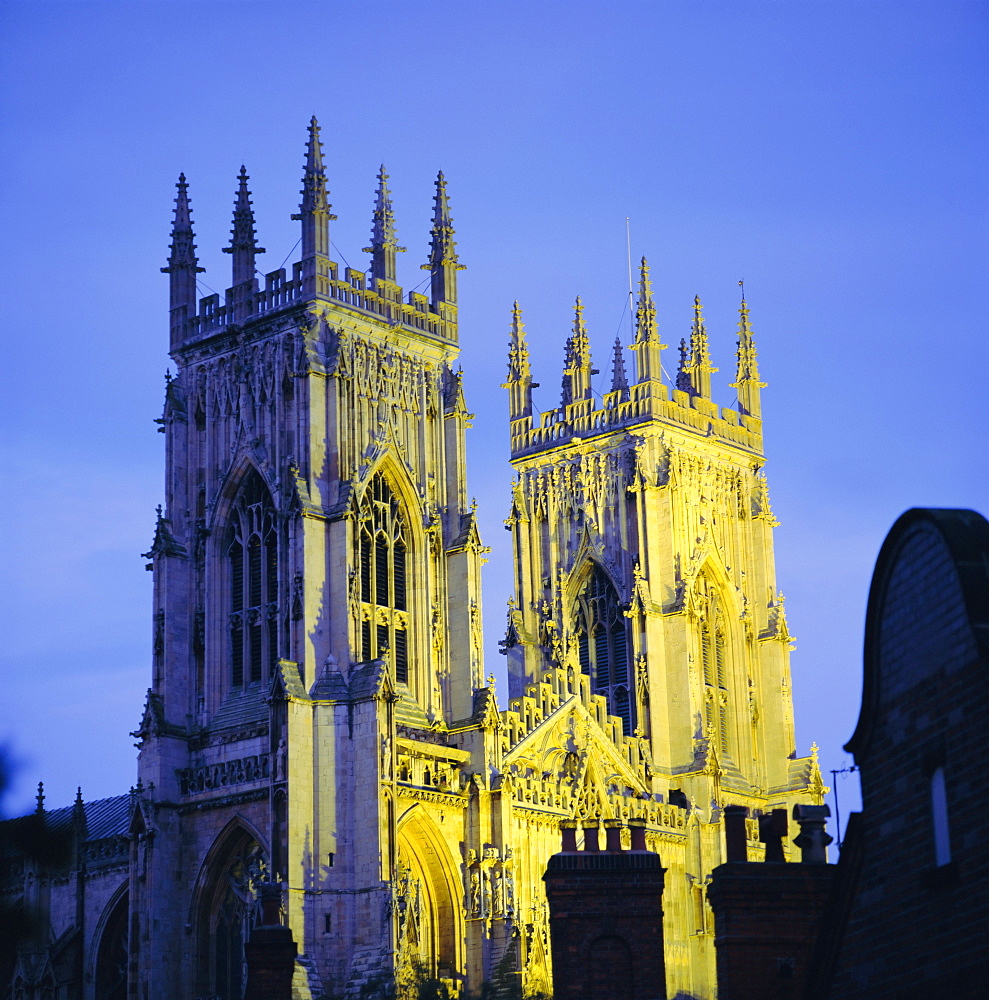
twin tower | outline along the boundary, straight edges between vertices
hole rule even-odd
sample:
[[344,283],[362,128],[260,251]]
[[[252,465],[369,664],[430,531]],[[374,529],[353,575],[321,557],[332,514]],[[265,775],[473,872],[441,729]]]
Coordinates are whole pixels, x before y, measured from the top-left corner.
[[242,997],[244,944],[259,883],[275,883],[299,950],[294,987],[302,997],[412,996],[425,979],[442,980],[454,996],[474,995],[494,976],[516,976],[531,995],[552,985],[543,872],[558,847],[560,825],[640,829],[665,866],[666,991],[714,997],[713,925],[705,891],[711,870],[724,860],[722,812],[729,803],[759,813],[820,800],[823,790],[815,757],[797,757],[790,700],[789,635],[775,576],[754,345],[744,302],[739,326],[737,408],[721,408],[710,399],[710,355],[699,304],[673,387],[664,382],[655,307],[644,261],[637,310],[635,381],[628,382],[618,345],[611,391],[592,396],[589,345],[579,306],[566,354],[561,405],[538,415],[521,315],[513,313],[508,377],[514,589],[503,647],[509,661],[510,705],[499,708],[482,662],[480,570],[485,554],[466,483],[467,409],[458,372],[457,255],[443,175],[437,181],[429,260],[430,294],[404,293],[396,280],[396,233],[385,173],[380,174],[367,273],[330,260],[330,209],[318,125],[310,125],[300,209],[301,260],[256,280],[257,243],[246,174],[241,172],[232,236],[233,282],[224,297],[196,295],[196,255],[185,179],[180,177],[169,261],[171,354],[178,371],[165,391],[166,501],[149,555],[155,576],[152,684],[140,729],[140,782],[132,803],[130,864],[125,887],[129,997]]

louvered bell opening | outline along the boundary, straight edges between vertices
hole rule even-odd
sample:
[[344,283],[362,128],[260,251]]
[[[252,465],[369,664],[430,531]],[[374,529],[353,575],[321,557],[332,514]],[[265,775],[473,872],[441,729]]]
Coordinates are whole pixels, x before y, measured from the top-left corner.
[[718,686],[723,689],[727,689],[727,678],[724,633],[719,629],[715,634],[715,651],[716,673]]
[[242,547],[239,542],[235,542],[230,546],[229,553],[231,572],[231,612],[236,613],[244,610],[244,576],[243,553]]
[[594,629],[594,639],[596,678],[596,687],[598,691],[606,690],[611,685],[610,673],[608,633],[602,625]]
[[388,542],[380,533],[375,540],[375,601],[377,605],[385,607],[389,605]]
[[618,687],[615,691],[613,700],[612,713],[623,720],[624,733],[629,736],[632,732],[631,721],[631,708],[628,690],[624,687]]
[[268,642],[268,657],[269,667],[272,673],[273,673],[277,665],[278,658],[277,645],[277,617],[274,615],[267,620]]
[[616,622],[611,629],[613,657],[612,664],[612,684],[628,684],[627,632],[624,622]]
[[252,684],[261,681],[263,656],[262,650],[264,630],[264,623],[260,618],[248,627],[248,631],[250,650],[250,680]]
[[242,627],[238,624],[234,624],[231,629],[231,682],[234,687],[242,687],[244,682],[244,639]]
[[590,657],[588,637],[585,629],[581,630],[578,634],[577,638],[578,642],[578,659],[582,672],[586,674],[590,674]]
[[256,535],[251,538],[248,548],[248,571],[249,607],[256,608],[262,604],[262,549],[260,540]]
[[394,635],[394,657],[396,678],[399,682],[408,683],[408,665],[407,634],[405,630],[401,628],[396,628]]
[[406,611],[406,551],[404,542],[400,540],[395,543],[393,551],[394,575],[394,606],[397,610]]
[[369,661],[373,658],[371,624],[369,620],[363,620],[361,624],[361,660],[365,662]]
[[703,675],[704,683],[708,685],[713,685],[715,680],[714,672],[715,674],[711,645],[711,631],[707,623],[702,623],[700,631],[700,637]]
[[361,601],[371,603],[372,583],[372,542],[370,536],[362,530],[360,538],[360,577]]

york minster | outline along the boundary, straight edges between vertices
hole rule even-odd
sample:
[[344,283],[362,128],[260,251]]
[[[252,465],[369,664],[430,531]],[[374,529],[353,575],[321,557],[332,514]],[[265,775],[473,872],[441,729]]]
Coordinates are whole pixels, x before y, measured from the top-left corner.
[[[378,173],[367,272],[331,260],[328,171],[316,118],[309,125],[299,212],[301,259],[257,279],[258,246],[246,169],[236,176],[229,289],[199,298],[189,181],[179,178],[166,272],[170,290],[169,345],[176,372],[167,385],[160,427],[167,441],[165,498],[146,560],[154,575],[150,685],[138,730],[139,774],[129,794],[52,811],[39,793],[38,815],[71,834],[78,863],[66,874],[15,858],[4,868],[7,900],[43,911],[50,927],[24,943],[10,972],[13,997],[72,996],[92,1000],[242,999],[245,949],[259,883],[279,884],[284,919],[298,946],[294,996],[346,1000],[409,993],[418,976],[441,980],[455,997],[474,995],[498,973],[516,974],[526,994],[549,993],[553,976],[542,875],[566,825],[583,839],[644,823],[646,843],[667,868],[663,901],[668,996],[714,997],[714,929],[706,892],[711,870],[724,860],[724,807],[748,806],[749,857],[760,856],[757,814],[821,801],[825,791],[815,756],[797,757],[790,689],[790,632],[774,566],[773,517],[764,465],[759,372],[749,307],[741,297],[733,360],[726,332],[710,343],[700,300],[694,300],[689,339],[664,346],[646,259],[639,266],[634,343],[591,342],[578,298],[565,344],[559,405],[537,412],[522,307],[505,302],[512,503],[505,520],[512,537],[514,591],[505,616],[508,692],[497,692],[482,650],[480,574],[487,552],[468,482],[469,407],[458,366],[458,255],[446,177],[437,178],[424,293],[397,284],[398,236],[387,171]],[[714,362],[735,367],[733,407],[712,400]],[[610,391],[593,393],[594,365],[610,368]]]

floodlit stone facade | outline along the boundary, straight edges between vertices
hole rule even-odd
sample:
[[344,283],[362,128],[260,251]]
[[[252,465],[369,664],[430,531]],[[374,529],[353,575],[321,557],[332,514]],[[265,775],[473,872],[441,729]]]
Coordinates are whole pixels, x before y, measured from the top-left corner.
[[[310,127],[300,213],[302,256],[295,266],[255,279],[256,242],[246,173],[241,172],[231,244],[233,287],[197,301],[197,263],[185,177],[179,179],[170,258],[171,353],[176,365],[160,426],[167,440],[166,499],[148,556],[155,580],[152,684],[139,730],[139,784],[129,800],[130,867],[117,879],[128,909],[126,995],[133,1000],[243,996],[243,950],[257,882],[281,882],[284,918],[298,947],[293,996],[354,998],[390,995],[427,976],[465,997],[499,974],[533,994],[552,988],[544,873],[563,821],[635,823],[666,869],[663,905],[667,993],[715,996],[714,928],[705,893],[711,870],[723,860],[723,809],[731,803],[756,812],[820,801],[824,791],[815,756],[796,757],[790,694],[790,636],[775,572],[754,344],[745,302],[740,309],[736,410],[711,401],[709,343],[699,301],[674,388],[662,383],[658,327],[646,263],[641,264],[634,377],[626,376],[621,344],[615,346],[612,388],[601,400],[592,397],[590,344],[578,301],[558,408],[536,415],[521,312],[513,311],[508,380],[514,484],[510,516],[517,589],[508,611],[509,708],[500,710],[482,661],[480,570],[485,554],[467,487],[465,437],[470,418],[458,373],[457,256],[444,176],[437,178],[427,294],[403,293],[396,280],[397,239],[386,173],[380,173],[368,272],[340,268],[329,257],[330,208],[316,119]],[[89,979],[72,996],[106,997]],[[750,850],[760,850],[753,818]]]

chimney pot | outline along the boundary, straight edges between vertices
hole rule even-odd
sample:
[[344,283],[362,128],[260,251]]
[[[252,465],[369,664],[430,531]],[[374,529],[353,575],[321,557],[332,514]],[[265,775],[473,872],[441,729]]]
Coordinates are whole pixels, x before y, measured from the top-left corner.
[[747,862],[747,835],[745,821],[748,815],[748,808],[741,805],[727,805],[724,810],[726,846],[726,861],[731,862]]
[[620,821],[616,820],[608,820],[604,823],[606,834],[606,850],[610,852],[618,852],[622,850],[621,843],[621,831],[622,825]]
[[598,839],[598,823],[595,819],[594,821],[585,821],[584,826],[584,850],[596,852],[600,850]]
[[827,862],[826,848],[834,840],[825,830],[826,821],[830,814],[829,805],[810,805],[796,804],[793,809],[793,817],[800,827],[800,833],[793,840],[794,844],[801,848],[801,859],[802,863],[823,864]]
[[645,835],[645,823],[641,820],[631,820],[629,824],[631,839],[631,850],[636,851],[647,851]]
[[787,818],[785,809],[775,809],[768,815],[759,816],[759,827],[760,839],[765,845],[765,862],[784,862],[783,839],[787,831]]
[[564,852],[577,852],[576,833],[576,822],[572,821],[563,821],[561,825],[562,845],[561,850]]

